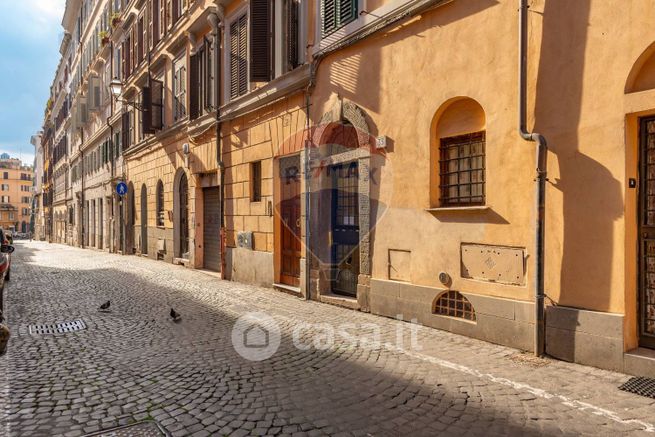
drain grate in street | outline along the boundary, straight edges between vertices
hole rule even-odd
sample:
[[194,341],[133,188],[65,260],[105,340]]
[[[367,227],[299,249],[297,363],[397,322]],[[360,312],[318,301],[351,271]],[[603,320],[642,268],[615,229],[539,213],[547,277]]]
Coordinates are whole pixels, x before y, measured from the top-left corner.
[[85,323],[81,320],[76,320],[74,321],[64,322],[53,324],[38,324],[29,326],[29,333],[35,335],[40,335],[57,334],[73,332],[82,330],[86,329]]
[[653,379],[642,377],[633,377],[619,387],[619,389],[628,392],[655,399],[655,379]]
[[124,426],[91,434],[84,437],[158,437],[167,436],[168,434],[163,431],[155,422],[149,421],[145,422],[141,422],[136,424]]

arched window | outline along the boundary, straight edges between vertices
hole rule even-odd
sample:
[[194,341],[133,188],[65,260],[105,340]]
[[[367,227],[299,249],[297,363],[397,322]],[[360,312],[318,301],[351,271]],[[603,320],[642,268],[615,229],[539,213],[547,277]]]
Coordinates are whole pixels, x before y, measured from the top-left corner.
[[159,180],[157,185],[156,196],[157,194],[156,201],[156,216],[157,226],[162,227],[164,226],[164,189],[163,184],[161,180]]
[[486,155],[486,146],[485,113],[481,106],[475,101],[469,98],[456,98],[444,104],[437,112],[433,121],[431,160],[431,186],[430,201],[432,207],[459,207],[485,205],[486,201],[485,171]]

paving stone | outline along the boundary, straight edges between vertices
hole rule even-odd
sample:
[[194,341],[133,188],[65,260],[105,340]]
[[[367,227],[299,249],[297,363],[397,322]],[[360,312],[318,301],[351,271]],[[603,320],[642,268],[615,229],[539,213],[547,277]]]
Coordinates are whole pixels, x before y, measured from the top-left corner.
[[[9,436],[56,435],[80,435],[137,421],[154,419],[173,436],[328,435],[410,435],[414,436],[455,435],[640,435],[654,429],[655,401],[616,390],[628,376],[547,359],[536,368],[516,350],[420,326],[417,336],[422,350],[409,349],[409,336],[401,349],[393,346],[399,326],[409,335],[406,323],[314,302],[308,302],[271,290],[220,280],[200,272],[140,257],[116,255],[39,242],[19,242],[12,258],[12,281],[5,286],[6,315],[13,333],[7,354],[0,358],[0,389],[9,394],[3,423],[9,426]],[[264,311],[275,319],[283,335],[280,350],[262,363],[246,361],[234,349],[230,340],[235,321],[246,312]],[[376,325],[383,342],[376,346],[336,344],[325,350],[297,350],[293,345],[293,330],[304,324],[322,323],[337,328],[345,324]],[[88,329],[73,334],[42,336],[20,335],[23,326],[43,322],[83,319]],[[167,313],[172,305],[183,315],[180,324],[170,323]],[[301,338],[309,344],[320,330],[310,326]],[[111,312],[98,313],[97,306],[108,299],[112,301]]]

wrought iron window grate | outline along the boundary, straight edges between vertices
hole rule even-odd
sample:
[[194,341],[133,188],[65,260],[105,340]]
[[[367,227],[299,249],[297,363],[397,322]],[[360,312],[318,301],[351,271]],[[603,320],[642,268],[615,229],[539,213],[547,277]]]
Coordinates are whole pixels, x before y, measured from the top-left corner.
[[60,334],[73,332],[83,330],[87,328],[86,324],[81,320],[76,320],[74,321],[64,322],[53,324],[37,324],[29,326],[29,333],[33,335],[39,335]]
[[655,399],[655,379],[648,378],[642,377],[633,377],[619,387],[620,390],[628,392]]
[[458,206],[481,205],[485,204],[485,148],[486,136],[485,131],[445,138],[440,139],[440,193],[442,206]]
[[471,321],[476,321],[476,316],[475,311],[470,301],[458,292],[450,290],[444,293],[439,296],[435,304],[434,312],[435,314],[465,319]]

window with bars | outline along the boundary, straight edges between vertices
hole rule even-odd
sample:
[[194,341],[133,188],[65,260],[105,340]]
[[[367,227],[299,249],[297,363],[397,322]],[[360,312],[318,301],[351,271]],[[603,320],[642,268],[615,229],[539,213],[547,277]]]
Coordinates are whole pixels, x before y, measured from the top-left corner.
[[262,165],[261,161],[251,162],[250,168],[251,198],[251,202],[260,202],[262,197]]
[[441,294],[437,299],[433,311],[435,314],[465,319],[471,321],[476,321],[476,315],[473,307],[469,300],[460,293],[456,291],[451,290]]
[[357,18],[358,12],[358,0],[321,0],[322,34],[326,36],[334,32]]
[[230,98],[234,99],[246,93],[248,89],[248,64],[247,59],[248,51],[247,47],[248,37],[247,33],[248,29],[248,14],[244,14],[233,21],[230,25],[230,62],[229,66],[230,72]]
[[164,210],[164,189],[163,184],[161,180],[159,180],[157,185],[156,194],[156,222],[158,227],[164,227],[164,221],[165,217]]
[[457,206],[485,205],[485,131],[440,139],[440,203],[442,207]]

